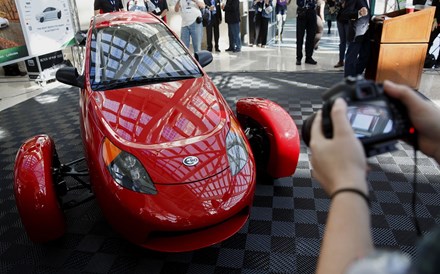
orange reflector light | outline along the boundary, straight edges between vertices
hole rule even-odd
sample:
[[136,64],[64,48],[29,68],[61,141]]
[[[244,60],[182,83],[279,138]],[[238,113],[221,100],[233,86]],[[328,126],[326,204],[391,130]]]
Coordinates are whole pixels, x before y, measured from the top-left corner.
[[105,137],[103,144],[103,158],[106,165],[107,166],[109,166],[112,161],[121,153],[121,149],[120,149],[114,145],[106,138]]

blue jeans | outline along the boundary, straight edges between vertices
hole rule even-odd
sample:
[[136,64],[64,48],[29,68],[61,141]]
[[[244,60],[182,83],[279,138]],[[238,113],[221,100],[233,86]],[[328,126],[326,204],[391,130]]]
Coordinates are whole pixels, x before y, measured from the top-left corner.
[[181,28],[181,39],[187,48],[189,48],[190,44],[190,38],[192,38],[192,42],[194,51],[194,53],[199,52],[201,49],[201,44],[203,27],[202,22],[198,24],[195,20],[191,25],[187,26]]
[[346,49],[350,42],[349,43],[348,36],[349,28],[349,24],[348,22],[342,23],[344,22],[337,21],[337,26],[340,40],[339,47],[339,61],[342,62],[345,60]]
[[367,40],[367,34],[360,38],[361,39],[356,38],[355,41],[349,43],[345,58],[344,71],[344,77],[351,76],[355,76],[363,74],[369,59],[370,55],[370,43],[368,39]]
[[229,46],[230,44],[229,48],[233,50],[241,50],[240,23],[232,23],[228,24]]

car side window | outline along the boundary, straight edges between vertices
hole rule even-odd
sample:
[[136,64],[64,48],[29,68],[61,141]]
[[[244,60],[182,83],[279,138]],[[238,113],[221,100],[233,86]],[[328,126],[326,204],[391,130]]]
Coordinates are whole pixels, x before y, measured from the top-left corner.
[[165,81],[184,76],[201,76],[201,72],[191,57],[175,37],[164,25],[157,23],[152,24],[136,23],[122,25],[112,26],[99,29],[92,34],[91,47],[90,80],[93,90],[101,90],[106,89],[106,86],[116,83],[122,83],[126,86],[131,86],[153,82],[156,78]]

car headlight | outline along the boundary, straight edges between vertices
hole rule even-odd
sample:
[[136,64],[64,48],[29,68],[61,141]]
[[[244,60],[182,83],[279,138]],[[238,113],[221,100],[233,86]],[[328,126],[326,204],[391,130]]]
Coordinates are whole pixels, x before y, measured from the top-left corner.
[[236,175],[245,165],[248,161],[249,155],[238,124],[233,120],[231,120],[231,127],[226,137],[226,147],[229,164],[232,175]]
[[120,185],[128,189],[145,194],[157,194],[157,191],[151,179],[145,169],[137,158],[131,154],[122,150],[117,147],[106,138],[105,137],[103,144],[103,159],[113,179]]

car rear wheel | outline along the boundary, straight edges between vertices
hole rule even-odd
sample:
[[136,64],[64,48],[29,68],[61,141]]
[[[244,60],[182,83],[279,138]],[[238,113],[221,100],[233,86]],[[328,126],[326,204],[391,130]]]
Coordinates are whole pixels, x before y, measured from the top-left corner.
[[65,233],[66,227],[63,211],[61,207],[54,182],[54,170],[58,169],[60,165],[53,140],[48,135],[38,135],[24,142],[17,154],[14,169],[14,192],[18,211],[25,229],[30,239],[35,242],[44,243],[59,238]]
[[[249,142],[254,144],[251,145],[257,162],[257,170],[263,170],[273,178],[278,178],[290,176],[295,172],[300,152],[300,143],[298,131],[296,125],[290,115],[279,105],[269,100],[261,98],[250,97],[237,100],[236,107],[237,116],[242,127],[248,136]],[[261,164],[258,168],[258,162]]]
[[60,19],[61,17],[61,12],[60,10],[57,14],[57,18]]
[[44,17],[41,17],[39,21],[42,23],[44,22]]

